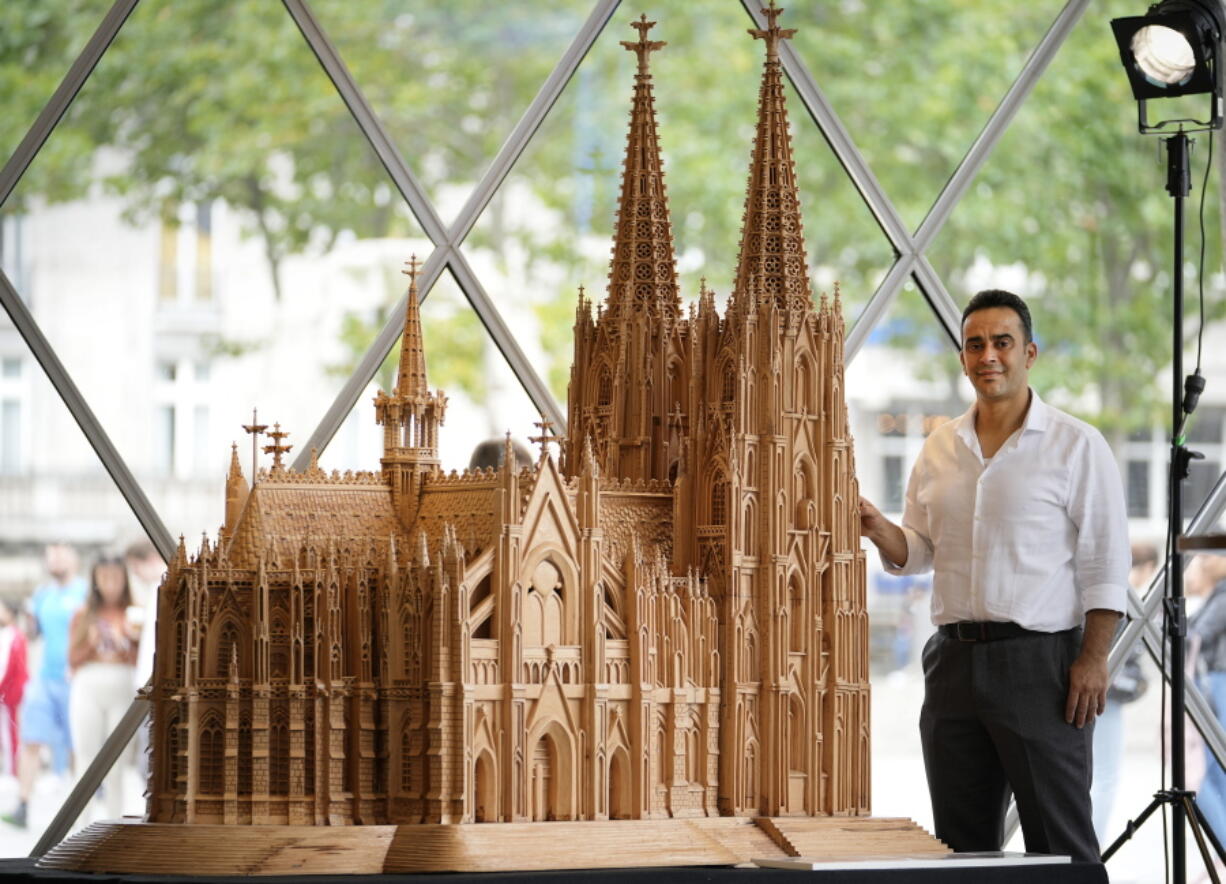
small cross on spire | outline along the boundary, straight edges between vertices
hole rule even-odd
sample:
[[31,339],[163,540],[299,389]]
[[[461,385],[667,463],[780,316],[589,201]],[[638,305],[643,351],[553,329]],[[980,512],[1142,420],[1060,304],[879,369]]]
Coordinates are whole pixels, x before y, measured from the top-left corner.
[[415,254],[412,254],[410,260],[405,262],[408,269],[402,271],[402,273],[410,277],[411,287],[415,287],[418,270],[421,265],[416,258]]
[[553,424],[543,414],[540,421],[534,422],[534,426],[538,427],[541,431],[541,435],[529,438],[530,442],[541,445],[541,451],[540,458],[543,462],[548,453],[548,444],[554,440],[554,436],[552,432]]
[[252,487],[255,484],[258,467],[258,437],[268,429],[267,425],[258,424],[257,413],[257,409],[253,408],[252,424],[248,425],[242,425],[243,429],[252,436]]
[[778,61],[778,42],[782,39],[789,39],[796,33],[796,29],[782,29],[778,27],[777,20],[778,16],[785,10],[775,6],[775,0],[770,0],[769,6],[760,8],[762,13],[766,18],[768,23],[767,29],[749,29],[748,33],[756,38],[763,39],[766,43],[768,61]]
[[280,430],[280,424],[276,423],[273,431],[267,433],[268,436],[274,440],[273,444],[265,446],[262,450],[267,454],[272,454],[274,458],[272,468],[273,473],[283,469],[282,456],[292,450],[293,446],[281,444],[283,439],[289,436],[289,432]]
[[626,49],[636,52],[638,60],[638,74],[645,77],[648,73],[648,57],[651,52],[662,48],[668,44],[662,41],[647,41],[647,33],[657,22],[647,20],[646,15],[642,14],[639,20],[631,23],[631,27],[639,31],[639,38],[638,42],[621,41],[621,45]]

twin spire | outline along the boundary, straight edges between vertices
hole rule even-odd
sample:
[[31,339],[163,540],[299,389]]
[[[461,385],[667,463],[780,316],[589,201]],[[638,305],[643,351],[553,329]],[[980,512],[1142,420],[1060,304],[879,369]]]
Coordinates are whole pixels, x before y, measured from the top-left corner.
[[745,303],[745,296],[751,294],[753,300],[771,299],[782,309],[811,305],[812,297],[807,264],[778,43],[795,35],[795,29],[780,29],[777,20],[783,10],[771,4],[761,10],[768,21],[768,28],[748,30],[753,37],[764,41],[767,49],[765,67],[759,95],[758,118],[748,183],[734,295],[738,303]]
[[[750,169],[734,293],[734,303],[771,299],[783,309],[812,303],[779,51],[780,42],[793,36],[796,30],[780,28],[777,19],[783,11],[772,1],[762,9],[768,27],[748,29],[750,34],[766,44],[766,62],[760,90],[758,119]],[[647,33],[655,24],[644,15],[630,25],[640,32],[638,41],[622,41],[621,46],[636,53],[638,61],[612,261],[606,313],[627,312],[664,320],[681,315],[672,233],[656,126],[649,55],[668,44],[647,39]]]
[[639,40],[620,42],[623,47],[636,53],[638,61],[618,213],[617,229],[609,279],[608,311],[644,315],[656,320],[677,318],[680,314],[681,303],[676,274],[674,247],[656,126],[652,81],[648,61],[651,53],[665,46],[665,42],[647,40],[647,33],[656,24],[643,16],[631,25],[639,32]]

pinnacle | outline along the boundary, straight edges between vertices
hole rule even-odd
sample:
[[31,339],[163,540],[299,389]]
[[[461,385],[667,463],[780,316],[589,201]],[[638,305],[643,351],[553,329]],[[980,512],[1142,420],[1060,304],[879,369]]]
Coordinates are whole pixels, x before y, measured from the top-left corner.
[[428,395],[428,387],[420,318],[419,294],[417,286],[418,262],[414,254],[407,263],[408,269],[403,272],[411,278],[407,298],[404,329],[401,344],[401,353],[394,394],[403,397],[424,397]]

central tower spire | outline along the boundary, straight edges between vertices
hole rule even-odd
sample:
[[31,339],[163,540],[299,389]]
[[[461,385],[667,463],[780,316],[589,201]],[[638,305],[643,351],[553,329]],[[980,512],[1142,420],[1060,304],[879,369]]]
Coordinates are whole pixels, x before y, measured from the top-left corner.
[[783,309],[811,302],[811,290],[809,280],[779,51],[780,42],[793,36],[796,29],[780,29],[777,20],[783,10],[771,0],[770,5],[761,9],[769,26],[764,29],[749,29],[749,33],[766,44],[766,60],[760,90],[757,125],[747,192],[737,273],[734,290],[737,304],[745,304],[749,294],[755,300],[771,299]]
[[377,423],[384,427],[383,475],[392,488],[393,503],[406,524],[410,524],[425,477],[439,470],[438,431],[443,422],[447,399],[441,390],[432,393],[428,387],[422,338],[417,280],[418,262],[413,255],[404,274],[410,277],[397,378],[390,395],[380,390],[374,400]]

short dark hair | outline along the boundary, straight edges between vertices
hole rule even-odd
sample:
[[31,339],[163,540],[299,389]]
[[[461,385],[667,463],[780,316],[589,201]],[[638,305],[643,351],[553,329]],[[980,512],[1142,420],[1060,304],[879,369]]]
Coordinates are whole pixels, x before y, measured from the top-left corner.
[[[505,455],[505,438],[492,438],[478,444],[470,457],[469,469],[476,469],[497,468],[502,466]],[[531,454],[525,446],[518,440],[513,439],[511,443],[516,466],[520,468],[530,467],[533,463]]]
[[961,325],[964,326],[966,320],[969,315],[980,310],[999,307],[1013,310],[1019,317],[1023,327],[1025,338],[1025,343],[1031,343],[1033,339],[1033,329],[1031,315],[1028,307],[1022,298],[1014,293],[998,289],[990,289],[981,291],[975,294],[967,305],[962,314]]

